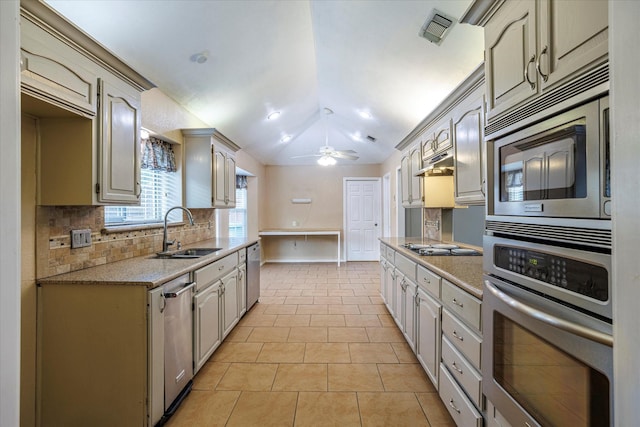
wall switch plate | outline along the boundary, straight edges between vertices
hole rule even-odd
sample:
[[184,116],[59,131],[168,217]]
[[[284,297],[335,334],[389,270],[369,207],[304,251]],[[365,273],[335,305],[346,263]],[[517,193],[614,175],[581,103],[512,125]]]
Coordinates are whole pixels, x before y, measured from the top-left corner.
[[91,246],[92,242],[91,237],[91,229],[83,229],[81,230],[71,230],[71,249]]

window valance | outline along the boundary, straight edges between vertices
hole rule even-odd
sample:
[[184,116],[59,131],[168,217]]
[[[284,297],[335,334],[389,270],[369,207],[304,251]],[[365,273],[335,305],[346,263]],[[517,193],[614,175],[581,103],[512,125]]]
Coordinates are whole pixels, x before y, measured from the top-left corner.
[[150,137],[141,141],[142,149],[142,162],[141,167],[144,169],[149,169],[157,171],[176,172],[177,168],[176,169],[175,155],[173,151],[172,144],[150,136]]

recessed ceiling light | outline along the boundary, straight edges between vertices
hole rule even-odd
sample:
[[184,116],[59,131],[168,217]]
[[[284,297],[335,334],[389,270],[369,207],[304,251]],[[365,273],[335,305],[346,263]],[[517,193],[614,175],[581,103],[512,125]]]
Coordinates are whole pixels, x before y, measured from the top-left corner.
[[371,119],[372,117],[372,116],[369,112],[365,111],[360,111],[359,114],[362,118],[367,119]]
[[291,139],[291,135],[283,135],[281,139],[281,142],[285,143],[290,141]]
[[280,117],[281,113],[279,111],[276,111],[271,113],[267,116],[268,121],[269,120],[274,120]]

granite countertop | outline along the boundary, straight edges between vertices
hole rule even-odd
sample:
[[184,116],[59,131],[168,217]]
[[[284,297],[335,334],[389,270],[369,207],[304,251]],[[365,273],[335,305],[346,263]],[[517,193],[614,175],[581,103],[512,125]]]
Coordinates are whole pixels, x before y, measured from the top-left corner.
[[390,246],[399,253],[420,264],[479,299],[482,299],[483,256],[421,256],[414,252],[402,246],[407,243],[420,244],[449,243],[457,244],[461,247],[474,249],[482,252],[482,248],[466,244],[461,244],[457,242],[444,242],[427,239],[415,238],[393,237],[385,237],[380,239],[380,241]]
[[222,258],[227,255],[257,242],[258,238],[216,238],[195,243],[184,247],[183,249],[196,248],[223,248],[211,254],[196,258],[176,259],[156,258],[155,254],[137,257],[44,278],[38,280],[38,285],[69,284],[102,285],[130,285],[145,286],[151,289],[177,277]]

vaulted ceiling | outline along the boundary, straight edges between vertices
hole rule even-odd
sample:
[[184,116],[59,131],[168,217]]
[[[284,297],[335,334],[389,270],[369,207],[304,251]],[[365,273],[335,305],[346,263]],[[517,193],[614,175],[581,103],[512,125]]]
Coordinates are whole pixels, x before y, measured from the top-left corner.
[[[481,28],[455,23],[439,46],[419,36],[420,30],[434,8],[458,20],[472,0],[359,1],[355,0],[237,0],[46,0],[50,5],[122,59],[201,120],[216,128],[262,163],[276,165],[315,164],[316,158],[303,156],[316,154],[326,142],[337,150],[356,150],[359,160],[338,160],[346,164],[381,163],[393,153],[394,147],[460,83],[483,59],[483,33]],[[274,120],[267,119],[268,114],[278,111],[281,116]],[[334,114],[325,114],[325,108],[332,110]]]

